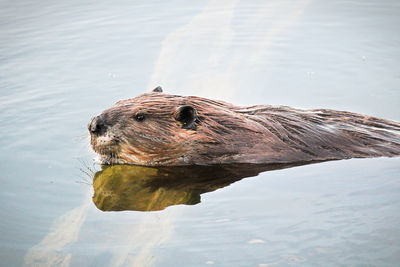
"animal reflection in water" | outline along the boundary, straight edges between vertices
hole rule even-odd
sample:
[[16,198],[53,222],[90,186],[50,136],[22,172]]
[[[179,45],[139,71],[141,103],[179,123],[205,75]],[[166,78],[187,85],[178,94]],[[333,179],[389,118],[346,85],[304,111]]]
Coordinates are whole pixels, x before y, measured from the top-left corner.
[[247,177],[257,176],[261,172],[287,168],[311,163],[307,163],[287,164],[273,164],[267,165],[247,164],[201,166],[159,167],[150,167],[127,165],[114,165],[112,166],[102,165],[102,170],[95,174],[93,183],[94,191],[93,201],[98,208],[103,211],[121,211],[125,210],[146,211],[153,211],[162,210],[169,206],[181,204],[192,205],[200,203],[201,194],[213,191],[226,186]]

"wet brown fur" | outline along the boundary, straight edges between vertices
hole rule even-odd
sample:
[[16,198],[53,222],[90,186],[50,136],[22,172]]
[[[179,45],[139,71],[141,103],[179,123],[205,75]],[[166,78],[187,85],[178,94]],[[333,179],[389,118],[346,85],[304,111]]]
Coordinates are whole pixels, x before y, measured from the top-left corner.
[[[107,142],[101,143],[98,135],[91,134],[91,144],[95,152],[99,153],[103,163],[121,163],[145,165],[177,165],[239,163],[282,163],[386,156],[390,157],[400,155],[400,123],[354,113],[324,109],[304,110],[281,106],[262,106],[240,107],[228,103],[197,97],[172,95],[156,92],[152,92],[130,99],[120,101],[100,115],[106,123],[107,130],[102,136],[108,136]],[[175,119],[178,108],[187,104],[197,110],[197,117],[193,129],[184,129],[181,122]],[[147,118],[141,122],[135,120],[135,115],[141,113]]]

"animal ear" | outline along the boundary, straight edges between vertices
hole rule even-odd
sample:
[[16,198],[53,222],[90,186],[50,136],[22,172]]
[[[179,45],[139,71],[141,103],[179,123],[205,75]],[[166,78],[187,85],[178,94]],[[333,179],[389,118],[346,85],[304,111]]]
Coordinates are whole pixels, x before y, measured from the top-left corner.
[[179,107],[175,112],[175,119],[180,122],[182,123],[182,128],[185,129],[193,129],[195,126],[195,122],[197,118],[197,113],[196,109],[191,106],[187,105],[186,105]]
[[161,86],[158,86],[151,91],[153,92],[162,93],[163,91]]

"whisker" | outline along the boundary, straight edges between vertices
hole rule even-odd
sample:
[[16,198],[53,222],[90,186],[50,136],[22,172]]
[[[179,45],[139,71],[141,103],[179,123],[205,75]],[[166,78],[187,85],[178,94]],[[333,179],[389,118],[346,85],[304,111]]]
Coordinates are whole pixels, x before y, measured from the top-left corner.
[[90,135],[89,133],[86,133],[78,136],[76,136],[73,138],[76,140],[80,140],[84,139],[91,136]]

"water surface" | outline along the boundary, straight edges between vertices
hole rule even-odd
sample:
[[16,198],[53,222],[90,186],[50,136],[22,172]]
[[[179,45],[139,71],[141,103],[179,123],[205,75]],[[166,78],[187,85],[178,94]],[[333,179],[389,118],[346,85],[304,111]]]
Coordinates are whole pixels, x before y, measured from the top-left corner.
[[[157,211],[105,211],[96,207],[94,173],[102,168],[93,164],[86,126],[89,119],[120,99],[132,97],[161,85],[167,93],[204,96],[244,105],[259,104],[286,105],[303,108],[329,108],[352,111],[400,121],[400,48],[400,4],[397,0],[375,2],[306,0],[290,1],[191,1],[190,5],[183,1],[73,1],[63,2],[26,0],[22,2],[0,1],[0,184],[0,259],[3,266],[267,266],[324,266],[351,265],[396,266],[400,260],[400,158],[356,159],[321,163],[263,172],[256,177],[245,178],[206,190],[197,191],[185,204],[160,206]],[[180,191],[175,188],[176,198],[183,199]]]

